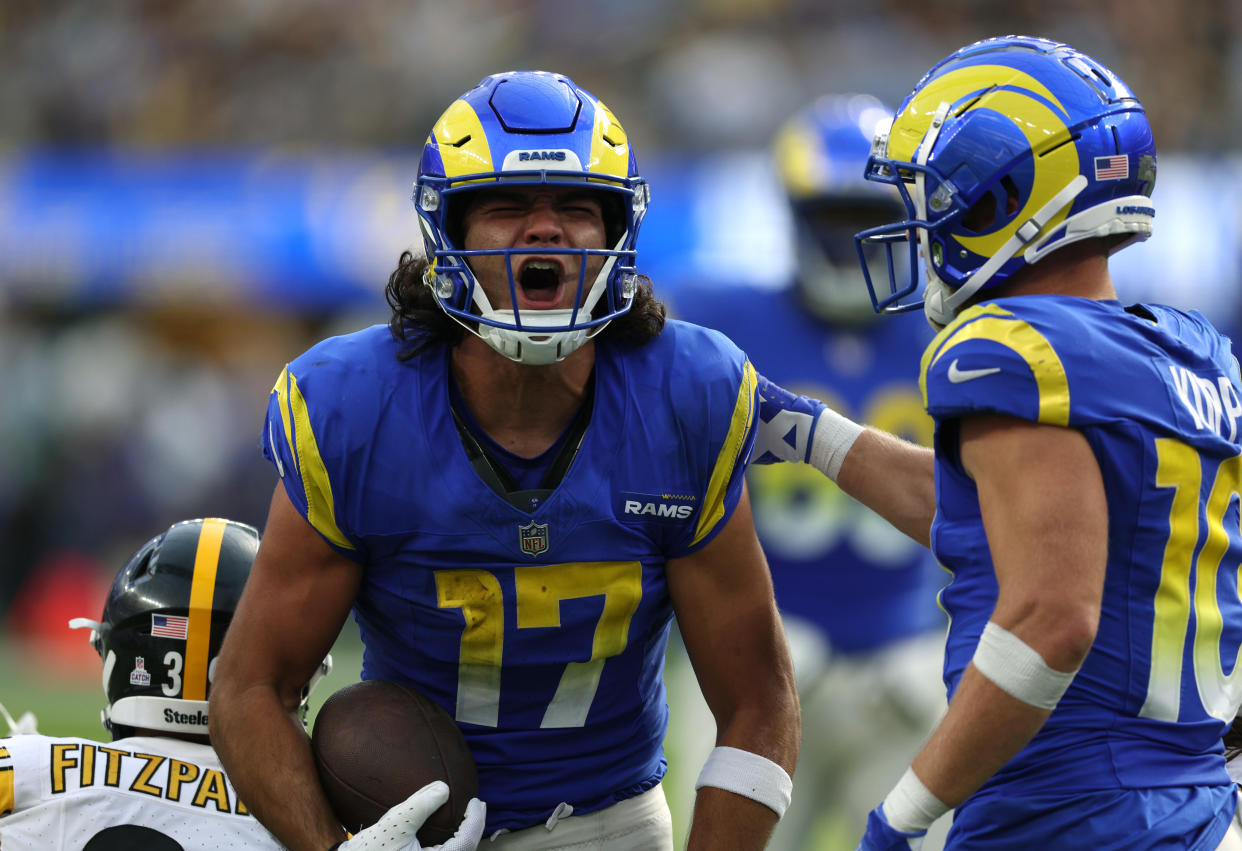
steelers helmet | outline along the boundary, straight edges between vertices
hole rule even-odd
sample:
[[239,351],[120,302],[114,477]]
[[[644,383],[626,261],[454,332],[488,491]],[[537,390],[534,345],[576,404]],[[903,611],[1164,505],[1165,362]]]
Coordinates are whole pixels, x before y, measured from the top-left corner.
[[[882,244],[890,259],[905,246],[905,274],[896,274],[891,262],[886,286],[874,281],[863,263],[875,309],[894,312],[921,307],[933,325],[944,326],[976,295],[998,287],[1052,251],[1086,238],[1113,237],[1111,251],[1150,236],[1155,209],[1150,198],[1157,174],[1153,133],[1142,105],[1125,83],[1101,63],[1065,44],[1034,37],[1008,36],[980,41],[959,50],[932,67],[901,104],[890,127],[877,132],[866,168],[866,179],[897,186],[906,207],[906,217],[891,224],[864,230],[855,236],[860,258],[865,245]],[[916,258],[922,253],[927,282],[922,298],[908,298],[918,290]]]
[[823,94],[789,118],[775,135],[772,151],[774,166],[792,215],[798,289],[804,303],[814,314],[831,321],[860,321],[874,318],[874,312],[858,269],[854,235],[860,229],[884,224],[902,216],[903,208],[896,190],[864,180],[864,171],[876,126],[891,122],[892,110],[871,94]]
[[[489,76],[452,103],[435,124],[424,146],[413,196],[429,264],[424,279],[442,310],[507,358],[526,364],[547,364],[562,360],[630,308],[637,289],[636,240],[649,198],[648,185],[638,174],[635,155],[622,124],[601,101],[563,75],[540,71],[511,71]],[[470,193],[499,187],[585,187],[599,198],[604,214],[607,244],[602,249],[558,248],[465,250],[461,223]],[[533,255],[575,254],[581,259],[573,307],[565,309],[519,310],[516,290],[549,271],[523,259]],[[494,309],[469,264],[475,257],[500,254],[505,257],[512,309]],[[601,270],[588,281],[588,258],[603,257]]]
[[[185,735],[208,736],[208,698],[216,658],[248,576],[259,545],[259,532],[250,525],[218,518],[181,521],[145,543],[125,564],[110,587],[100,621],[77,617],[69,622],[70,628],[90,628],[89,641],[103,661],[102,683],[107,703],[101,714],[104,727],[116,738],[126,737],[138,728]],[[323,662],[305,692],[332,667],[330,657]]]

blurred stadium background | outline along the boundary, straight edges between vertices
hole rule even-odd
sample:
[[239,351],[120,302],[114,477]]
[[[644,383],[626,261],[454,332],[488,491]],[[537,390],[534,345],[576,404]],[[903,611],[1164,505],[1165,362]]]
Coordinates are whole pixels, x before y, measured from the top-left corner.
[[[127,555],[153,533],[182,518],[217,514],[261,526],[276,475],[257,453],[257,434],[271,381],[285,362],[319,337],[387,319],[382,287],[400,251],[418,239],[408,195],[422,139],[447,102],[489,72],[520,67],[562,71],[604,99],[624,121],[655,198],[640,241],[640,263],[674,306],[678,287],[689,280],[784,282],[792,269],[785,210],[769,173],[766,148],[775,127],[802,103],[825,91],[869,91],[895,105],[933,61],[980,37],[1019,32],[1066,40],[1115,68],[1146,102],[1161,153],[1157,234],[1145,248],[1118,255],[1123,297],[1199,307],[1227,328],[1237,326],[1242,192],[1242,49],[1240,0],[1102,0],[1088,5],[1070,0],[879,0],[864,6],[843,0],[370,0],[7,0],[0,10],[0,700],[14,715],[33,709],[45,733],[100,737],[98,661],[67,618],[98,615],[108,580]],[[337,671],[313,704],[358,674],[357,632],[348,626],[337,648]]]

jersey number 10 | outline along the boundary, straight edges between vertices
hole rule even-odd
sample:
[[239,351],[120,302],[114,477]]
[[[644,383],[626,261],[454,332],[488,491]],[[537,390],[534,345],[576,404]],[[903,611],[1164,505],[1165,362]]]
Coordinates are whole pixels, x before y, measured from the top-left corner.
[[[1169,517],[1169,536],[1164,550],[1160,582],[1155,596],[1150,675],[1146,699],[1139,713],[1141,717],[1173,722],[1178,720],[1181,707],[1183,658],[1188,637],[1191,641],[1194,682],[1204,712],[1224,722],[1232,722],[1242,701],[1242,670],[1238,648],[1232,648],[1231,673],[1226,675],[1221,643],[1225,617],[1218,594],[1218,576],[1227,553],[1233,556],[1227,564],[1236,570],[1242,532],[1239,528],[1239,493],[1242,480],[1242,456],[1235,455],[1221,462],[1211,483],[1203,517],[1199,516],[1204,466],[1197,450],[1180,441],[1166,438],[1156,440],[1157,460],[1156,486],[1174,490]],[[1225,603],[1229,618],[1238,618],[1242,603],[1238,598],[1235,578],[1233,597]],[[1206,535],[1196,558],[1194,553],[1201,537],[1200,522],[1206,522]],[[1193,635],[1189,617],[1194,610]]]

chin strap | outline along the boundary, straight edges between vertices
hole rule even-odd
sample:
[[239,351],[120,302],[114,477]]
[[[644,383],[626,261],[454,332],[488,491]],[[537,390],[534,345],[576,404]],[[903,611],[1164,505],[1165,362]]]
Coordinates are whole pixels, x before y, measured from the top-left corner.
[[1063,225],[1062,237],[1052,242],[1055,230],[1025,248],[1023,256],[1028,263],[1034,263],[1046,254],[1067,244],[1087,238],[1126,234],[1131,234],[1130,238],[1112,247],[1112,253],[1136,240],[1145,240],[1152,235],[1155,210],[1152,200],[1143,194],[1116,198],[1094,206],[1066,219]]
[[[517,362],[532,365],[546,365],[560,361],[579,348],[590,338],[586,329],[541,331],[541,326],[531,324],[528,330],[520,331],[479,323],[477,334],[499,353]],[[523,312],[523,316],[532,316],[537,320],[562,319],[567,324],[574,312],[568,308],[536,311],[528,310]],[[484,312],[483,317],[515,324],[515,311],[504,310]]]
[[[982,289],[1003,265],[1019,253],[1023,247],[1034,242],[1048,222],[1069,205],[1088,185],[1088,179],[1080,173],[1058,192],[1031,217],[1017,228],[1013,235],[959,288],[946,294],[940,287],[934,290],[929,286],[929,297],[925,304],[925,313],[932,322],[941,325],[947,325],[966,302]],[[935,275],[929,269],[929,276]]]

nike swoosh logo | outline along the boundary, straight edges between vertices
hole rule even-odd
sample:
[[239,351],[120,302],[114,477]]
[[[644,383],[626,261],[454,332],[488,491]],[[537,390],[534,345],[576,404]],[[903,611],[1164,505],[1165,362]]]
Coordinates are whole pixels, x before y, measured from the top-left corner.
[[952,383],[960,383],[1000,372],[1002,370],[998,367],[974,369],[959,369],[958,364],[958,360],[954,359],[951,363],[947,372],[948,378]]

